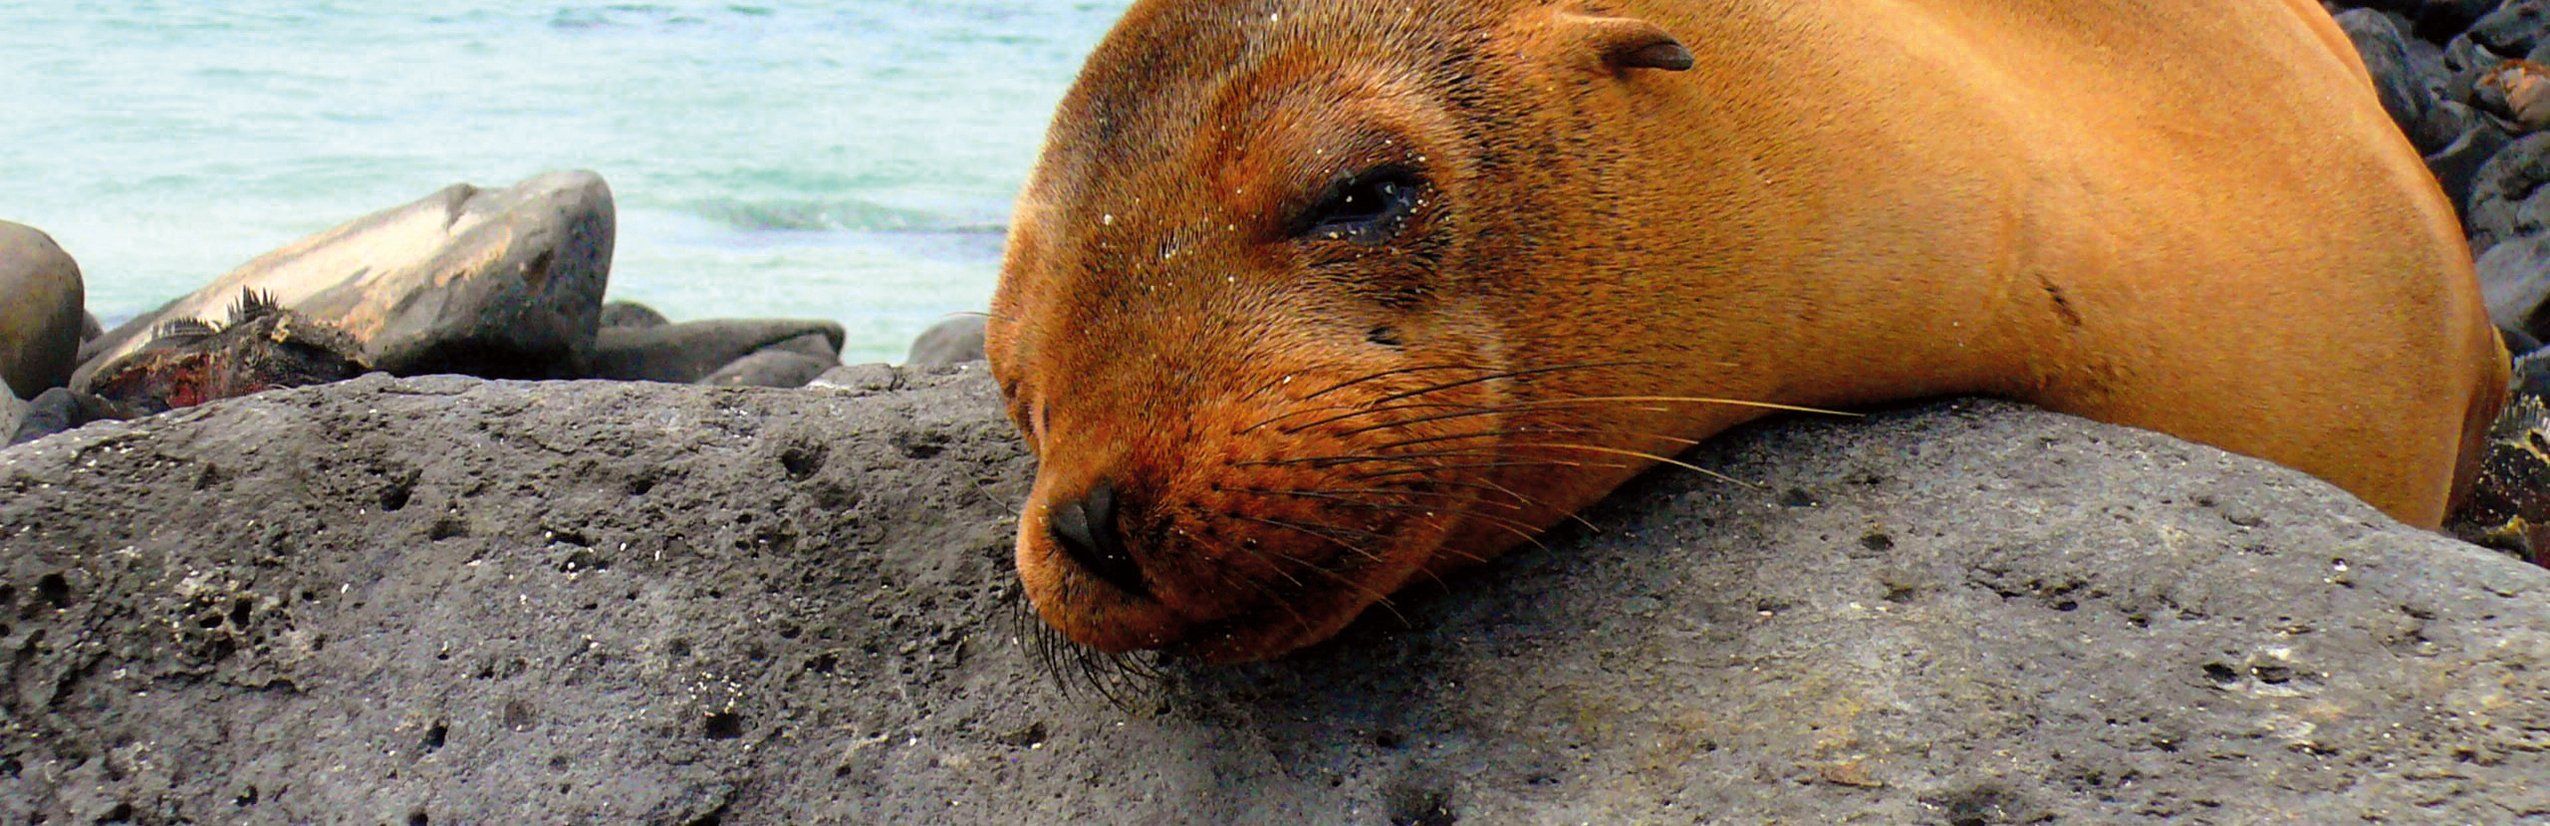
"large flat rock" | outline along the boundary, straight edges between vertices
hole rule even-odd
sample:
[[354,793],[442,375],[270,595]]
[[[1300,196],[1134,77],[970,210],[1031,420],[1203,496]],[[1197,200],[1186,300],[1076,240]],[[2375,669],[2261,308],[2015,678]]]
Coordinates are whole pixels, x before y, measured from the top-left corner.
[[379,369],[403,375],[443,372],[514,378],[573,376],[593,349],[615,239],[616,213],[608,185],[592,171],[545,173],[503,189],[457,184],[411,203],[366,215],[260,256],[181,298],[106,332],[85,347],[75,385],[87,389],[97,372],[151,343],[163,325],[182,318],[220,322],[250,289],[314,320],[339,327],[362,343],[364,356]]
[[1993,403],[1943,404],[1856,421],[1788,421],[1729,435],[1696,457],[1752,485],[1670,475],[1644,481],[1538,548],[1401,598],[1333,642],[1277,663],[1218,669],[1166,663],[1157,679],[1066,691],[1021,639],[1006,556],[1029,470],[983,376],[866,369],[828,389],[792,391],[371,378],[87,429],[0,452],[0,823],[804,823],[2550,823],[2550,573],[2390,521],[2315,479],[2166,438]]

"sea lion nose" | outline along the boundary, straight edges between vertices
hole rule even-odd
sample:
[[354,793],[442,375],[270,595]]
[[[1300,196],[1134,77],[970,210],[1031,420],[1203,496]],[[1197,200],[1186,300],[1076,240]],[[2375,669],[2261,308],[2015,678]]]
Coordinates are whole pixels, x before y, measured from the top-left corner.
[[1070,558],[1091,574],[1129,593],[1147,595],[1139,566],[1126,549],[1117,524],[1117,496],[1111,484],[1102,480],[1080,498],[1054,507],[1048,517],[1048,531]]

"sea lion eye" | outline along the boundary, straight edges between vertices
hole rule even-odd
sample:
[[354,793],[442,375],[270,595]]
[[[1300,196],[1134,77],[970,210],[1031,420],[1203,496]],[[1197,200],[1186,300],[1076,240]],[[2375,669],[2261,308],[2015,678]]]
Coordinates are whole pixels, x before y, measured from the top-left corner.
[[1383,166],[1335,182],[1295,219],[1291,236],[1303,240],[1338,240],[1361,244],[1379,244],[1396,235],[1419,205],[1424,184],[1414,171],[1398,166]]

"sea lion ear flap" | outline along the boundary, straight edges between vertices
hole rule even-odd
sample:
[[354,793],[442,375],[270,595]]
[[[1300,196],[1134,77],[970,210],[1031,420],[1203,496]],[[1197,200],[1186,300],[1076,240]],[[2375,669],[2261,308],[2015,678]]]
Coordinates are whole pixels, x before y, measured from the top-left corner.
[[1647,21],[1633,18],[1577,16],[1575,22],[1582,30],[1585,41],[1600,57],[1605,65],[1616,71],[1651,69],[1680,72],[1692,69],[1695,57],[1680,41],[1660,27]]

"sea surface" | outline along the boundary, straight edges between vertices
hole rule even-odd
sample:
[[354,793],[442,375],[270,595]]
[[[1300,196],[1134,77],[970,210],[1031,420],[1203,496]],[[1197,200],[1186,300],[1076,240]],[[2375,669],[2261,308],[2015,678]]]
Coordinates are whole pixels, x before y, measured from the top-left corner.
[[1130,0],[843,0],[631,3],[474,0],[0,0],[0,217],[48,230],[83,265],[91,309],[112,324],[189,292],[263,252],[369,212],[410,202],[458,181],[500,187],[549,169],[595,169],[612,184],[620,217],[610,297],[646,302],[678,320],[762,316],[837,319],[849,329],[847,361],[899,361],[913,334],[952,314],[986,306],[1011,202],[1034,160],[1053,108],[1089,51]]

